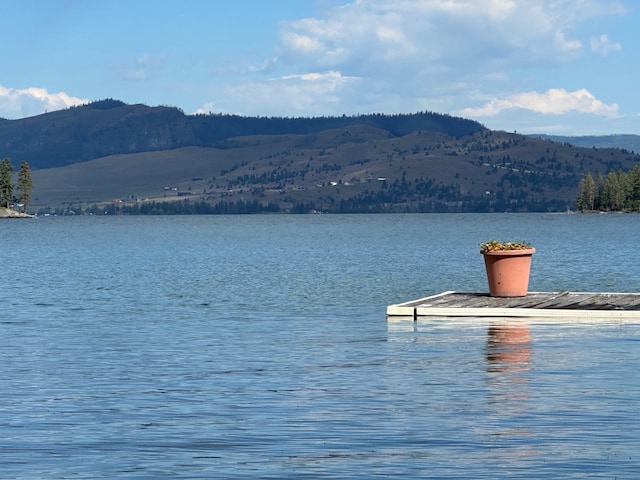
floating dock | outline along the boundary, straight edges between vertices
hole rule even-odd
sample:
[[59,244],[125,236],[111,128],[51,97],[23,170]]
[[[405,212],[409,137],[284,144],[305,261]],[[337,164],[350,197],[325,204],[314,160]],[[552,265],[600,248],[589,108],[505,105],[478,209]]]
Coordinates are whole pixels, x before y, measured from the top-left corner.
[[570,317],[613,318],[631,318],[640,319],[640,293],[614,293],[562,292],[530,292],[524,297],[514,297],[508,298],[492,297],[487,293],[468,293],[449,291],[404,303],[387,306],[387,317],[412,317],[416,319],[423,317],[528,317],[566,318]]

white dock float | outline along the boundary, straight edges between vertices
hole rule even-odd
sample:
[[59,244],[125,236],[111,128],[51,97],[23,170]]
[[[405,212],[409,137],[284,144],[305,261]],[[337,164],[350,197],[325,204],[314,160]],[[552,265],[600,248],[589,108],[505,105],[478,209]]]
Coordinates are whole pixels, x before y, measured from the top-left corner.
[[449,291],[439,294],[403,303],[388,306],[386,312],[388,317],[412,317],[416,319],[422,317],[507,317],[567,318],[574,317],[640,319],[640,293],[600,293],[578,292],[530,292],[524,297],[514,297],[508,298],[492,297],[487,293],[469,293]]

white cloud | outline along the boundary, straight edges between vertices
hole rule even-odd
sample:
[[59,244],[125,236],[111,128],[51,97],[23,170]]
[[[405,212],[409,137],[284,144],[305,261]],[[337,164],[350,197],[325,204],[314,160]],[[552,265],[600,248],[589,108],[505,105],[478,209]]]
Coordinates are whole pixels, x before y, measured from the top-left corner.
[[[281,89],[273,88],[273,79],[261,87],[277,97],[283,105],[291,105],[292,98],[307,99],[296,105],[310,104],[318,111],[321,101],[342,107],[342,113],[370,111],[396,112],[421,109],[450,112],[461,109],[464,102],[468,105],[472,95],[486,96],[489,91],[516,91],[522,88],[522,81],[533,81],[532,74],[583,58],[588,54],[589,38],[578,34],[586,23],[602,16],[624,13],[624,9],[618,0],[354,0],[326,12],[322,18],[307,18],[284,23],[277,52],[269,62],[270,73],[280,72],[282,76],[327,71],[339,72],[342,78],[359,78],[359,90],[335,89],[330,96],[322,93],[312,102],[313,89],[297,85],[292,93],[291,85],[276,83]],[[612,112],[606,105],[583,99],[596,112]],[[597,47],[601,53],[613,45],[600,37]],[[250,86],[255,92],[260,80]],[[254,106],[261,100],[250,98]],[[577,108],[588,108],[578,102]],[[238,97],[239,104],[248,104]]]
[[356,0],[331,11],[323,20],[308,18],[288,23],[282,32],[279,59],[287,64],[307,65],[310,70],[335,69],[350,74],[377,71],[392,65],[396,69],[400,63],[416,72],[438,70],[435,65],[448,72],[465,73],[482,71],[487,74],[504,64],[523,66],[566,61],[584,54],[583,42],[575,36],[576,26],[587,19],[622,12],[622,6],[615,0]]
[[533,92],[518,93],[505,98],[491,100],[479,108],[467,108],[461,111],[463,115],[474,117],[488,117],[495,116],[506,110],[515,109],[524,109],[539,113],[559,115],[571,112],[587,113],[612,118],[617,117],[619,113],[619,106],[615,104],[608,105],[594,97],[587,89],[581,89],[571,92],[564,89],[550,89],[543,93]]
[[603,56],[608,56],[612,52],[621,51],[622,48],[620,44],[611,42],[606,34],[603,34],[598,37],[592,37],[590,42],[591,50]]
[[[537,93],[535,84],[549,74],[562,86],[558,71],[569,72],[561,66],[579,60],[589,61],[589,54],[614,51],[618,47],[604,35],[589,43],[598,18],[625,13],[619,0],[353,0],[327,10],[320,16],[283,23],[279,43],[272,57],[242,72],[253,76],[249,82],[243,76],[231,86],[212,85],[213,99],[197,111],[205,113],[211,111],[264,115],[324,115],[380,112],[391,113],[426,110],[497,119],[525,115],[548,121],[550,114],[613,119],[619,117],[618,104],[604,104],[587,90],[567,91],[560,88]],[[462,109],[479,98],[493,99],[481,108]]]
[[26,117],[40,114],[46,111],[53,111],[88,103],[87,99],[80,98],[71,96],[63,92],[53,93],[49,93],[45,88],[33,88],[20,89],[8,88],[0,85],[0,117],[12,119]]
[[[326,115],[333,114],[340,103],[353,92],[353,87],[358,83],[359,79],[352,77],[346,77],[335,71],[330,71],[323,73],[291,74],[269,79],[268,81],[251,83],[243,83],[225,88],[223,93],[216,102],[209,102],[198,109],[195,113],[228,112],[247,115],[296,116]],[[240,110],[237,105],[243,105]]]

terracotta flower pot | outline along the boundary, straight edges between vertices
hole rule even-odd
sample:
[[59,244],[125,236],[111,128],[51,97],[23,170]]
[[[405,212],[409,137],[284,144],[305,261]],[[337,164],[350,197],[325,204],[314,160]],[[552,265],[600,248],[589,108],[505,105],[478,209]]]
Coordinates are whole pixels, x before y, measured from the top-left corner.
[[505,250],[482,252],[484,258],[489,286],[490,295],[496,297],[518,297],[527,295],[532,256],[535,252],[535,248],[518,250]]

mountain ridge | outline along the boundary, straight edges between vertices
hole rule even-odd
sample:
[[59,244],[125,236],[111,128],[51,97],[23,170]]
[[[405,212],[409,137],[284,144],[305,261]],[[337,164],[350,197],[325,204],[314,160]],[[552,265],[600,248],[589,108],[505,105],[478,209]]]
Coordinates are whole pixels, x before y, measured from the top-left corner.
[[107,99],[76,107],[17,120],[6,120],[0,124],[0,152],[15,161],[27,158],[33,170],[62,166],[111,155],[166,150],[191,146],[204,147],[213,147],[230,138],[253,135],[313,134],[331,129],[363,124],[381,128],[396,136],[401,136],[416,130],[444,132],[454,136],[466,135],[485,129],[482,125],[474,121],[431,112],[391,115],[374,114],[336,117],[248,117],[225,114],[205,114],[186,115],[176,107],[159,106],[151,107],[141,104],[129,105],[117,100]]
[[532,136],[490,130],[474,121],[428,112],[397,115],[370,114],[351,117],[288,118],[244,117],[229,115],[185,115],[175,107],[130,105],[111,99],[26,119],[0,121],[0,155],[31,163],[35,187],[31,207],[42,212],[89,211],[96,213],[139,213],[149,210],[145,205],[163,203],[152,211],[177,212],[334,212],[339,213],[496,211],[564,211],[575,208],[578,183],[586,173],[598,174],[630,169],[640,162],[640,156],[620,148],[585,148]]
[[576,146],[588,148],[618,148],[640,153],[640,135],[628,134],[592,135],[565,136],[540,134],[542,135],[532,135],[530,136],[548,140],[560,143],[568,143]]

